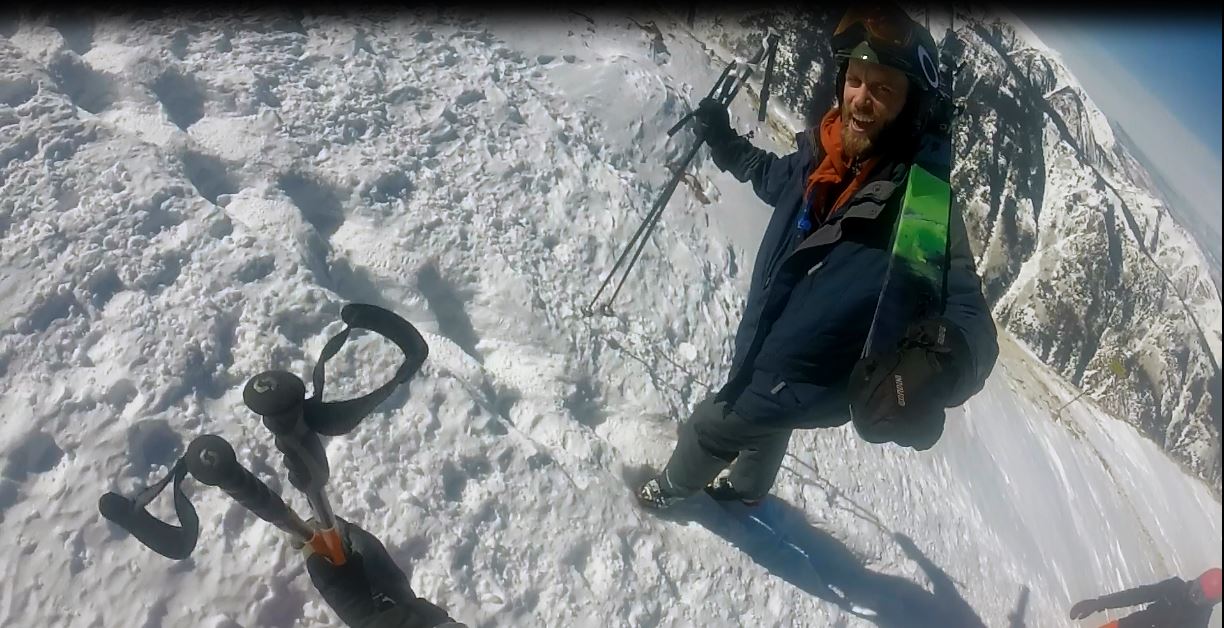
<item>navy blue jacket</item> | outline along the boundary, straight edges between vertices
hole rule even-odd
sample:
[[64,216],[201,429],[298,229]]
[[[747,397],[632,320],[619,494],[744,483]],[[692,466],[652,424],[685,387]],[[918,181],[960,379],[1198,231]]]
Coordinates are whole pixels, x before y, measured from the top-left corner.
[[[758,197],[775,208],[755,260],[745,311],[738,329],[728,382],[715,396],[749,420],[796,427],[830,427],[849,421],[847,383],[852,369],[862,353],[889,262],[889,246],[909,165],[881,163],[860,190],[807,233],[798,228],[807,180],[823,155],[813,129],[797,134],[797,151],[783,158],[757,148],[742,136],[710,148],[715,164],[743,182],[751,182]],[[973,262],[962,217],[955,210],[949,227],[950,253],[944,316],[960,331],[969,351],[952,359],[959,378],[945,407],[960,405],[981,389],[998,355],[996,331]]]

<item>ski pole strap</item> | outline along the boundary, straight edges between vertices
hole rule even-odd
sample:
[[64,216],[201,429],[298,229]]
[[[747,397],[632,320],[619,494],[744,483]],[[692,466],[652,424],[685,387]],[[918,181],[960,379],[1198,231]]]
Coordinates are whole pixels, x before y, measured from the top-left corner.
[[[180,458],[167,476],[139,492],[133,500],[113,492],[108,492],[99,499],[99,510],[103,516],[130,533],[146,546],[167,558],[182,560],[189,556],[197,543],[199,535],[199,521],[196,511],[182,490],[181,485],[188,471],[185,460]],[[175,526],[159,520],[147,511],[146,507],[171,481],[176,515],[180,525]]]
[[[341,318],[348,326],[327,342],[314,369],[312,377],[314,389],[313,396],[304,402],[304,420],[309,428],[322,435],[335,436],[351,431],[401,384],[408,382],[417,372],[428,355],[428,346],[416,328],[393,312],[370,304],[347,304],[341,311]],[[405,357],[392,380],[364,396],[344,401],[322,402],[325,385],[325,362],[338,353],[353,329],[364,329],[381,335],[397,345]]]

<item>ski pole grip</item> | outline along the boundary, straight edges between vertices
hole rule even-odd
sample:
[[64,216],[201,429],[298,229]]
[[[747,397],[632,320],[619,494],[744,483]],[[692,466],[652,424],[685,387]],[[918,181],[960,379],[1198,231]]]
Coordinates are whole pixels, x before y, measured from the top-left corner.
[[224,439],[215,435],[203,435],[193,440],[188,446],[185,458],[190,473],[201,483],[222,489],[240,504],[262,519],[280,527],[293,516],[281,497],[238,462],[232,446]]
[[254,412],[262,417],[262,422],[273,435],[276,447],[284,456],[284,462],[290,473],[290,482],[297,489],[308,493],[323,486],[329,478],[329,470],[324,449],[317,433],[304,421],[304,405],[305,385],[297,376],[283,371],[266,371],[249,380],[243,392],[244,403]]
[[282,431],[283,426],[275,426],[276,417],[264,417],[264,424],[274,433],[274,444],[283,455],[283,462],[289,473],[290,483],[300,491],[308,494],[323,489],[330,477],[330,471],[324,447],[318,434],[310,429],[300,420]]
[[758,122],[764,122],[767,117],[767,107],[770,96],[772,75],[774,66],[777,49],[777,44],[780,38],[779,34],[774,29],[770,28],[766,37],[766,49],[765,68],[762,80],[762,84],[760,96],[760,103],[758,113]]

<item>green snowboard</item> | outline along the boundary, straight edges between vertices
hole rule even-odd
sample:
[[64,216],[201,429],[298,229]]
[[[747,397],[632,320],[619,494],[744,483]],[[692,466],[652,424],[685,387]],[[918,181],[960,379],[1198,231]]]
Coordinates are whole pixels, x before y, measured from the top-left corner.
[[863,355],[884,354],[896,348],[910,324],[927,317],[940,315],[944,307],[951,200],[950,177],[952,152],[949,114],[941,122],[930,125],[909,173],[892,240],[890,261]]

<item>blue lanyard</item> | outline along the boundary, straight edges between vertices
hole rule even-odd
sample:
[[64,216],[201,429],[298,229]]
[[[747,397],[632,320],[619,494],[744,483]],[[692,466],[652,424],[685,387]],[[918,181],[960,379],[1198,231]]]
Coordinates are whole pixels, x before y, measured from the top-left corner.
[[798,219],[796,225],[800,237],[806,237],[813,226],[809,216],[812,208],[813,199],[806,199],[803,205]]

